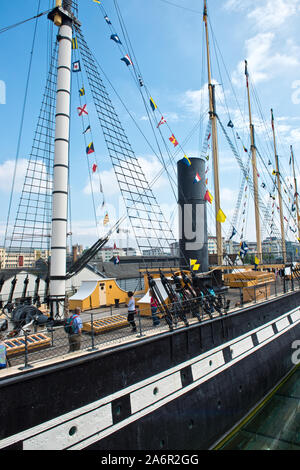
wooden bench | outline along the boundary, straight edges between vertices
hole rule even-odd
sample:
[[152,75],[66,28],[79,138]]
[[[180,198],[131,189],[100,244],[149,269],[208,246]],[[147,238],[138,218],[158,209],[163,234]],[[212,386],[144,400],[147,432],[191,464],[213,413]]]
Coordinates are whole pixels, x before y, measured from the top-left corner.
[[[28,335],[27,340],[27,344],[28,352],[31,352],[50,347],[51,343],[51,339],[43,333],[38,333],[36,334]],[[4,343],[6,346],[7,352],[7,356],[10,357],[17,356],[25,353],[25,336],[5,340]]]
[[[114,316],[102,318],[103,319],[95,320],[93,322],[93,326],[94,334],[98,334],[109,331],[115,329],[121,328],[125,326],[128,326],[127,317],[128,316],[122,315],[114,315]],[[91,322],[84,322],[83,325],[83,331],[86,332],[90,333],[92,330],[92,326]]]

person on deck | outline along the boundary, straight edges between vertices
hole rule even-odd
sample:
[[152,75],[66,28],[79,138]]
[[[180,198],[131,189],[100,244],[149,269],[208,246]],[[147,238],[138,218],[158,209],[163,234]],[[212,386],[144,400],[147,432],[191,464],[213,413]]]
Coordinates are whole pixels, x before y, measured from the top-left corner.
[[69,342],[69,352],[72,352],[80,350],[81,344],[81,337],[82,329],[83,325],[80,316],[81,311],[79,307],[77,307],[76,306],[74,314],[70,318],[73,319],[73,332],[68,336]]
[[151,289],[150,293],[151,299],[150,297],[151,315],[152,313],[153,326],[159,326],[160,322],[160,321],[156,314],[157,314],[158,306],[156,299],[155,299],[153,291]]
[[6,368],[8,365],[7,355],[7,351],[5,343],[3,341],[3,337],[4,336],[0,335],[0,370]]
[[128,294],[129,301],[128,302],[128,315],[127,320],[130,325],[132,328],[132,332],[136,332],[137,331],[136,324],[134,320],[134,316],[136,312],[135,301],[134,297],[134,293],[130,291]]

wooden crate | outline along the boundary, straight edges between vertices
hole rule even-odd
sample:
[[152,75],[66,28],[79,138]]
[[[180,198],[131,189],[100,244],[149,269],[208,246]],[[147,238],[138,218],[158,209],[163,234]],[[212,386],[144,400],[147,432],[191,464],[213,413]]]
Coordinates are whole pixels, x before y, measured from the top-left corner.
[[260,301],[265,300],[265,299],[270,297],[271,293],[271,289],[270,284],[265,284],[267,285],[258,285],[254,287],[251,287],[243,288],[243,301],[244,303],[256,301]]
[[[50,347],[51,343],[51,339],[43,333],[39,333],[35,334],[27,336],[27,344],[28,352],[32,352],[37,350],[44,349]],[[7,351],[7,356],[10,357],[19,355],[24,354],[25,350],[25,337],[15,337],[17,338],[8,339],[4,341]]]
[[[113,315],[115,316],[107,317],[98,320],[94,320],[93,323],[94,334],[98,334],[115,329],[117,329],[125,326],[129,326],[128,322],[127,321],[127,316],[123,315]],[[92,326],[91,322],[85,322],[83,325],[83,331],[88,332],[90,333],[92,330]]]

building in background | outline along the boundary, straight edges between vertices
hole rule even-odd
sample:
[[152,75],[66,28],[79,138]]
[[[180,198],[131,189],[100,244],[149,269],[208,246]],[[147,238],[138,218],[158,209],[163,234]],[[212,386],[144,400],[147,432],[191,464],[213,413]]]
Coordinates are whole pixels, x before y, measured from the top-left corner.
[[41,259],[47,262],[50,255],[51,257],[51,250],[29,249],[24,248],[21,252],[17,249],[10,249],[9,251],[2,247],[0,249],[0,269],[30,268],[35,266],[36,262]]

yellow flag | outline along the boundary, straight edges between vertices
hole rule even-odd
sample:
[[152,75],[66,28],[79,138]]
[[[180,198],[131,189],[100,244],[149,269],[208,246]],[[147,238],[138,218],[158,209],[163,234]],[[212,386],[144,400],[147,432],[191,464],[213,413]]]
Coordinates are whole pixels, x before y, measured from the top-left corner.
[[198,264],[198,260],[192,260],[191,258],[190,262],[191,268],[194,271],[198,271],[200,268],[200,264]]
[[224,223],[225,222],[227,218],[223,211],[220,209],[217,215],[217,221],[221,223]]
[[260,260],[255,256],[255,265],[259,265],[260,264]]
[[103,225],[106,226],[109,222],[109,217],[107,212],[104,218]]

